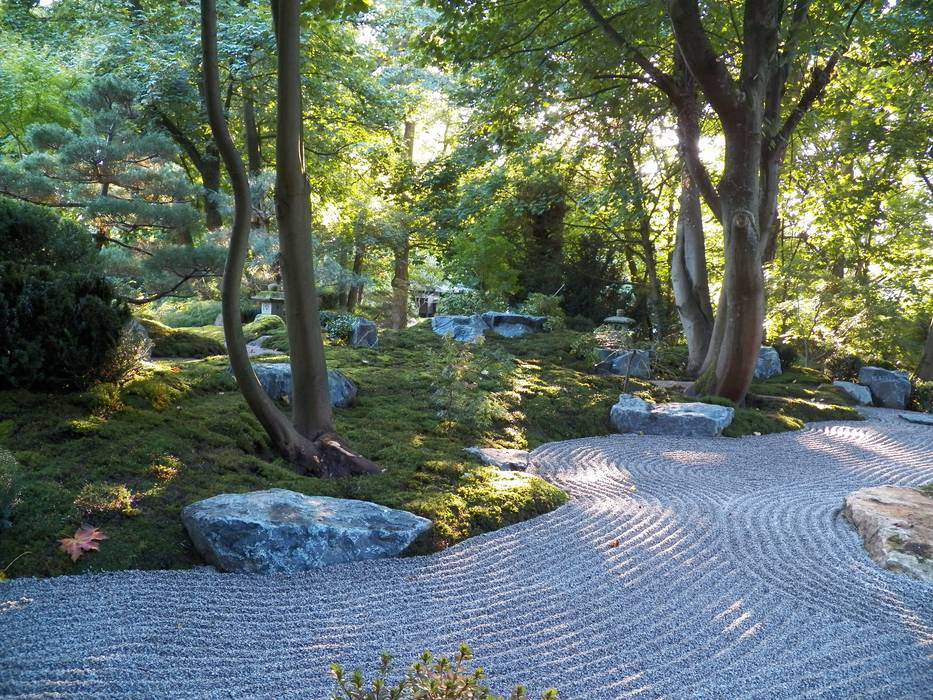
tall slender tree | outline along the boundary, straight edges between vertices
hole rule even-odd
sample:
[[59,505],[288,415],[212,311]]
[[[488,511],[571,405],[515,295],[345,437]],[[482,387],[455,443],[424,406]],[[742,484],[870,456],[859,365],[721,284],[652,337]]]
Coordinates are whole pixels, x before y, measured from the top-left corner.
[[310,223],[310,188],[304,168],[302,121],[300,55],[300,0],[272,0],[277,52],[276,204],[284,285],[286,292],[286,313],[293,380],[293,411],[291,420],[282,414],[266,394],[255,375],[246,348],[239,311],[241,281],[249,243],[251,198],[246,168],[227,127],[221,95],[217,51],[217,20],[215,0],[201,0],[201,26],[206,105],[212,133],[233,186],[235,213],[228,257],[222,287],[224,330],[231,366],[244,397],[281,455],[303,472],[328,477],[377,472],[381,468],[352,451],[334,429],[314,275]]

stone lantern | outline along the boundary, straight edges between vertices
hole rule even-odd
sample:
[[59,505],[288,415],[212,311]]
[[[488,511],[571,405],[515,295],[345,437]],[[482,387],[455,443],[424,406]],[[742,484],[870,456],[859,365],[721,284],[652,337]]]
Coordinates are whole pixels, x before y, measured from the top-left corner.
[[284,306],[285,294],[280,289],[278,284],[273,283],[268,285],[267,290],[259,293],[251,298],[251,300],[260,302],[261,308],[261,315],[274,315],[284,319]]

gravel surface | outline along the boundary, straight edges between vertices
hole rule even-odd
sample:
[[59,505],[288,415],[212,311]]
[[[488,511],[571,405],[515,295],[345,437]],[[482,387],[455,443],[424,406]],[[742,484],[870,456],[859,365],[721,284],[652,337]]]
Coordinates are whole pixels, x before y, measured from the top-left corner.
[[209,570],[137,572],[45,579],[19,579],[0,586],[0,695],[27,698],[327,698],[331,688],[326,669],[332,661],[371,669],[380,650],[391,650],[403,664],[425,647],[452,652],[460,640],[469,641],[497,691],[526,680],[533,691],[556,685],[563,700],[598,700],[620,698],[933,698],[933,587],[880,569],[866,555],[854,530],[839,515],[843,495],[859,486],[881,484],[917,485],[933,481],[933,429],[899,420],[896,411],[868,410],[869,422],[820,423],[798,432],[734,440],[623,435],[547,444],[534,452],[539,472],[571,493],[571,502],[551,514],[471,540],[436,555],[335,566],[316,573],[291,577],[218,574]]

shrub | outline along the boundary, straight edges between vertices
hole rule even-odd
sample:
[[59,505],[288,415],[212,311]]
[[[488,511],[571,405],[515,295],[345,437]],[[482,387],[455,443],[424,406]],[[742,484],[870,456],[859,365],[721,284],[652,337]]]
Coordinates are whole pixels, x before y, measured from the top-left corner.
[[11,526],[13,512],[19,500],[18,471],[18,464],[12,453],[0,447],[0,533]]
[[610,350],[620,350],[632,348],[633,344],[632,332],[626,329],[622,329],[607,325],[600,325],[592,332],[598,347]]
[[519,313],[536,316],[546,316],[548,320],[546,324],[546,330],[556,330],[565,327],[565,313],[562,307],[562,297],[549,295],[541,293],[531,293],[519,307]]
[[98,267],[98,252],[89,230],[73,221],[62,218],[45,207],[19,202],[0,195],[0,259],[24,265],[37,265],[51,267],[55,272],[76,271],[96,271]]
[[513,357],[503,349],[486,350],[473,345],[460,343],[448,337],[443,337],[443,350],[438,358],[441,364],[434,385],[433,402],[438,411],[438,415],[450,425],[472,434],[478,434],[493,427],[496,421],[508,419],[507,410],[499,397],[494,393],[480,390],[482,382],[493,380],[510,371],[514,365]]
[[930,413],[933,413],[933,381],[924,381],[918,380],[913,383],[913,388],[910,407],[914,410]]
[[788,343],[774,343],[773,346],[779,355],[783,370],[798,363],[799,354],[796,348],[792,345]]
[[[386,679],[391,669],[392,657],[386,653],[382,655],[378,677],[368,684],[361,671],[355,671],[348,676],[340,665],[334,663],[330,669],[336,685],[330,700],[457,700],[504,700],[500,697],[493,695],[488,687],[480,683],[486,677],[482,669],[468,670],[465,664],[474,657],[469,645],[463,644],[452,659],[445,656],[437,658],[427,651],[409,668],[402,680],[392,685]],[[524,686],[516,686],[510,696],[510,700],[527,700],[528,696]],[[553,688],[544,692],[541,700],[556,700],[558,694]]]
[[96,381],[118,348],[123,327],[130,316],[125,304],[116,299],[112,286],[98,274],[61,270],[48,266],[28,266],[17,263],[1,263],[0,268],[0,386],[56,390],[83,389]]
[[593,331],[596,325],[591,319],[581,315],[577,315],[566,318],[566,325],[569,330],[586,333]]
[[348,342],[352,334],[355,317],[351,314],[326,311],[322,311],[320,317],[321,326],[328,338],[337,343],[344,343]]
[[437,315],[472,315],[481,313],[491,310],[497,310],[505,307],[504,300],[496,295],[475,290],[465,290],[443,296],[437,305]]
[[825,371],[833,379],[839,380],[856,381],[861,368],[865,365],[864,361],[856,355],[847,353],[840,353],[830,356],[825,363]]
[[123,384],[135,375],[141,367],[143,362],[151,356],[153,344],[143,326],[137,322],[130,322],[124,326],[117,345],[100,369],[98,379],[103,382],[117,384]]

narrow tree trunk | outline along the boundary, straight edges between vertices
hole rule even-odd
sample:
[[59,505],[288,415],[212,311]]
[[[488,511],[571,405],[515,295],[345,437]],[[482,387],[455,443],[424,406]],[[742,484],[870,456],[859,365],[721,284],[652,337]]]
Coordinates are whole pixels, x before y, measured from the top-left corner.
[[687,371],[692,376],[697,376],[708,352],[713,326],[713,315],[709,292],[705,251],[705,243],[699,192],[685,168],[679,204],[680,208],[677,223],[675,245],[671,265],[671,280],[675,301],[688,348],[688,360]]
[[353,277],[348,294],[346,307],[348,312],[353,312],[358,304],[361,303],[363,286],[360,280],[362,273],[365,254],[365,248],[357,245],[354,255],[352,271]]
[[[390,324],[393,329],[402,329],[407,327],[410,283],[409,272],[410,244],[410,235],[406,223],[401,240],[396,243],[394,252],[393,277],[391,281],[393,296]],[[415,126],[414,122],[406,121],[404,125],[404,139],[409,167],[413,167],[413,162]]]
[[215,148],[208,148],[204,158],[196,165],[200,173],[204,190],[203,201],[206,227],[211,231],[221,227],[223,223],[219,205],[219,201],[221,182],[221,161]]
[[244,137],[246,147],[248,172],[250,176],[258,175],[262,168],[260,138],[255,115],[255,106],[252,94],[248,86],[244,90],[243,103],[243,115]]
[[920,379],[928,381],[933,380],[933,320],[932,318],[927,335],[923,355],[917,370],[917,375]]
[[665,313],[657,271],[656,250],[651,237],[651,227],[649,217],[644,217],[640,222],[640,235],[645,264],[647,289],[646,298],[649,318],[652,328],[652,336],[654,340],[659,340],[665,332],[664,321]]
[[[249,184],[245,168],[228,130],[220,94],[217,54],[216,0],[201,0],[201,25],[206,104],[211,128],[217,147],[230,176],[234,194],[235,211],[228,256],[222,283],[222,309],[225,337],[230,363],[241,392],[250,408],[268,434],[273,445],[280,454],[301,470],[319,476],[340,476],[354,473],[378,471],[379,467],[350,451],[337,436],[329,433],[314,435],[312,440],[298,429],[277,409],[260,384],[254,372],[247,352],[239,310],[241,283],[249,242],[250,199]],[[297,0],[284,4],[288,11],[285,27],[293,26],[294,46],[289,46],[289,58],[297,49],[298,13]],[[295,383],[294,395],[297,402],[301,388]],[[314,324],[319,323],[315,313]],[[324,378],[326,393],[326,372]]]

